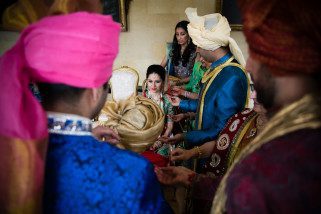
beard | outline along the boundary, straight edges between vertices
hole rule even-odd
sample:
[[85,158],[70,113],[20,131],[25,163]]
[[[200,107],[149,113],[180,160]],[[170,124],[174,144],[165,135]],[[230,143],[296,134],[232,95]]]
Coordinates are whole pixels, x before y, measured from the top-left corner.
[[270,109],[271,109],[276,106],[275,105],[276,88],[275,81],[273,77],[269,72],[265,70],[260,73],[260,78],[256,79],[258,80],[253,80],[254,82],[254,87],[257,93],[257,101],[263,105],[265,109],[269,110]]
[[257,94],[257,98],[258,102],[262,104],[263,105],[265,109],[270,109],[274,106],[275,90],[272,88],[268,88],[270,89],[266,90],[260,87],[256,87]]
[[107,89],[102,89],[105,90],[101,93],[103,94],[101,95],[96,107],[95,108],[93,111],[91,118],[92,119],[93,119],[99,116],[99,114],[101,110],[104,106],[107,99],[108,90],[108,86]]

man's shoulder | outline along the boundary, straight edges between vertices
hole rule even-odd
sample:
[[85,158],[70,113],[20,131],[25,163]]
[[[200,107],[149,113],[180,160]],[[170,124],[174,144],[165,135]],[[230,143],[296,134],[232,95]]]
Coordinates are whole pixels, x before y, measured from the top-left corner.
[[[256,164],[260,165],[257,160],[268,163],[278,162],[279,166],[286,168],[291,164],[296,165],[300,162],[291,162],[295,159],[301,162],[307,162],[314,157],[319,159],[321,164],[321,157],[320,153],[321,149],[321,144],[318,142],[321,137],[321,128],[317,129],[303,129],[292,132],[274,139],[264,144],[259,148],[250,154],[243,160],[241,165],[245,166],[247,164]],[[309,153],[309,159],[304,157]]]
[[149,162],[143,157],[137,153],[125,149],[121,149],[115,146],[108,143],[102,143],[98,141],[97,141],[101,146],[102,148],[98,150],[101,152],[101,155],[112,155],[110,156],[106,156],[106,158],[112,158],[114,163],[118,165],[120,167],[124,167],[128,165],[131,165],[137,170],[144,168],[149,167]]
[[140,169],[146,168],[149,164],[147,160],[138,154],[128,150],[120,149],[115,146],[108,143],[99,141],[92,136],[69,136],[55,135],[51,135],[49,152],[55,154],[61,154],[69,157],[66,158],[72,158],[70,154],[82,157],[90,158],[94,161],[99,162],[104,164],[108,167],[112,165],[116,167],[124,168],[127,166],[133,165],[133,168]]
[[226,66],[228,67],[224,67],[217,75],[213,75],[212,80],[207,80],[212,82],[210,86],[211,88],[215,87],[224,88],[224,86],[226,83],[230,83],[232,82],[237,83],[241,82],[243,84],[247,84],[247,78],[245,73],[241,68],[233,66]]
[[220,73],[221,75],[225,75],[230,77],[235,76],[240,77],[244,77],[242,78],[246,77],[245,74],[244,70],[241,68],[232,64],[233,65],[229,65],[223,68]]
[[[317,129],[304,129],[293,132],[274,139],[264,144],[258,149],[247,156],[240,162],[235,165],[228,178],[226,190],[231,203],[237,203],[238,198],[243,197],[248,199],[249,203],[241,205],[249,209],[254,208],[258,210],[265,209],[265,203],[274,204],[273,208],[276,211],[281,209],[291,211],[297,211],[310,210],[319,207],[319,201],[314,199],[319,196],[321,189],[320,180],[315,178],[321,178],[321,173],[320,169],[321,165],[321,146],[319,142],[321,135],[321,128]],[[304,198],[310,198],[309,204],[301,203]]]
[[266,184],[274,185],[282,183],[285,188],[290,188],[289,183],[283,183],[282,177],[287,177],[285,178],[291,177],[293,184],[301,185],[315,176],[321,176],[321,171],[319,170],[321,166],[321,144],[319,143],[321,136],[321,128],[318,129],[302,129],[276,138],[264,144],[245,157],[241,162],[237,163],[235,167],[232,171],[232,175],[245,176],[251,177],[252,181],[253,182],[263,186],[262,181]]
[[209,79],[213,79],[213,77],[216,82],[218,81],[222,83],[223,83],[226,81],[233,79],[239,79],[243,81],[247,81],[246,73],[244,70],[237,66],[232,65],[228,65],[228,66],[221,68],[219,69],[221,70],[215,70],[215,68],[211,68],[208,72]]

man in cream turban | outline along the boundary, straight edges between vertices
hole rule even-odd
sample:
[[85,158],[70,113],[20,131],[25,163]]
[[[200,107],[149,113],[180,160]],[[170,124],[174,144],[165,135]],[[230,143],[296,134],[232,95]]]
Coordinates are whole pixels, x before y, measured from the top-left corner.
[[234,114],[241,111],[247,104],[249,93],[249,81],[246,73],[244,70],[244,59],[241,51],[234,40],[230,36],[231,30],[226,18],[219,14],[211,14],[203,16],[198,16],[195,8],[187,8],[185,12],[190,22],[188,26],[188,31],[194,43],[198,46],[197,51],[205,60],[212,63],[210,68],[204,75],[201,81],[202,85],[202,89],[200,95],[199,100],[181,100],[178,98],[172,98],[172,104],[179,107],[183,110],[197,112],[196,121],[196,130],[191,131],[184,134],[178,134],[169,139],[164,139],[164,141],[174,143],[183,140],[190,146],[195,146],[201,156],[202,148],[197,147],[209,142],[206,144],[213,144],[212,140],[216,139],[219,133],[223,128],[229,118]]
[[[257,92],[257,98],[267,110],[270,118],[266,126],[258,136],[242,151],[229,168],[218,189],[213,203],[211,213],[321,213],[320,195],[321,191],[321,153],[321,84],[321,34],[321,22],[319,17],[320,5],[318,1],[310,0],[305,1],[297,0],[275,0],[271,1],[259,0],[238,0],[243,18],[244,33],[249,44],[250,56],[247,62],[247,69],[252,75],[255,88]],[[191,183],[194,179],[183,178],[180,174],[181,181],[187,181]]]

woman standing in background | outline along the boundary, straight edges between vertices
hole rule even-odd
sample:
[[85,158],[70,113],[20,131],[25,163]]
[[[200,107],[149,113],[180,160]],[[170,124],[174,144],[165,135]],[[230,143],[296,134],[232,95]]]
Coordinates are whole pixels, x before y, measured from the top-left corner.
[[177,23],[175,30],[175,34],[173,39],[172,48],[168,55],[166,55],[161,63],[162,67],[167,67],[167,70],[169,70],[169,75],[176,77],[180,79],[178,82],[179,84],[188,82],[193,69],[195,59],[196,55],[196,47],[193,43],[188,33],[187,26],[189,22],[184,20]]

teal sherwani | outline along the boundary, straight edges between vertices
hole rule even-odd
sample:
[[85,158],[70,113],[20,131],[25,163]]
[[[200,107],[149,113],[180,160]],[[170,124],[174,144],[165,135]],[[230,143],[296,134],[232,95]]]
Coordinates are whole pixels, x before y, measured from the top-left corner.
[[246,105],[249,92],[249,83],[248,78],[245,72],[235,60],[230,52],[218,60],[212,63],[211,69],[204,74],[201,92],[198,100],[181,100],[179,107],[183,110],[197,112],[195,130],[185,133],[184,139],[187,144],[191,146],[198,146],[203,144],[206,142],[216,139],[219,133],[224,127],[229,118],[234,114],[241,111]]

